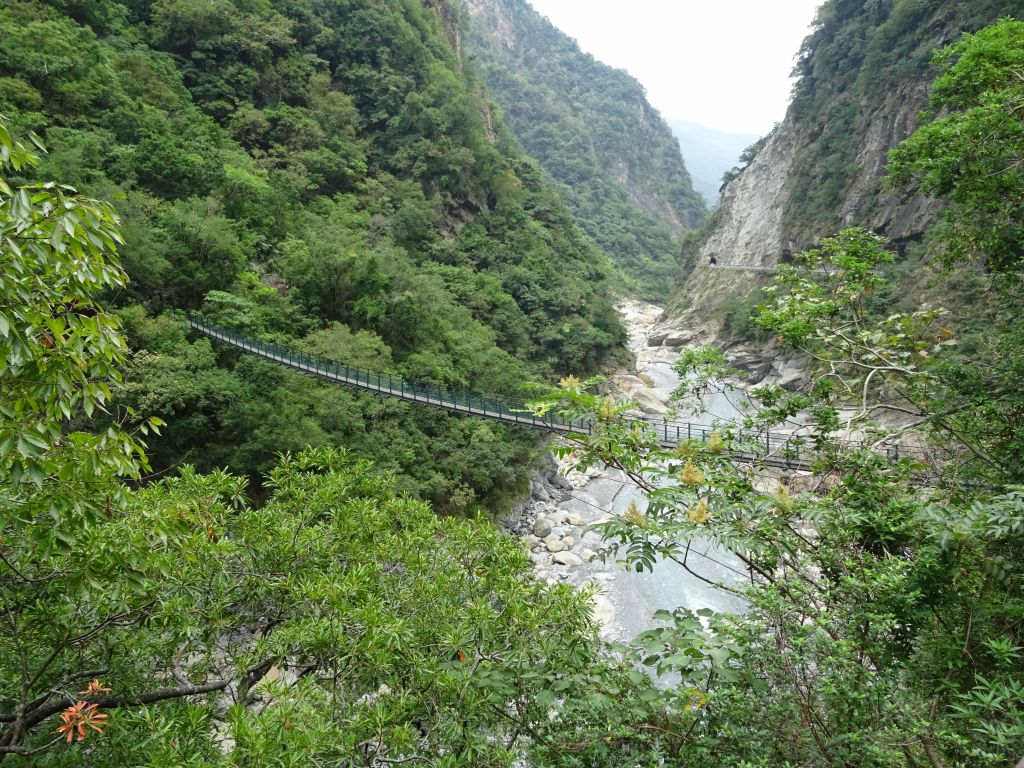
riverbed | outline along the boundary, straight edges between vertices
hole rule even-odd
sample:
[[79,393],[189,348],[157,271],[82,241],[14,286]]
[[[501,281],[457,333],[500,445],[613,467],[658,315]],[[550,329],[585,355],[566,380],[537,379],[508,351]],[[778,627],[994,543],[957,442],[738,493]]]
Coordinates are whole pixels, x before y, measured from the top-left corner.
[[[603,557],[601,537],[588,527],[625,512],[632,501],[642,510],[647,506],[645,496],[617,470],[592,468],[583,473],[573,470],[570,458],[534,479],[530,503],[509,528],[525,540],[539,577],[551,583],[559,581],[594,590],[594,614],[606,639],[627,640],[659,623],[652,618],[655,611],[683,606],[693,610],[708,608],[721,612],[742,612],[744,602],[735,596],[704,583],[671,561],[659,562],[652,572],[637,573],[626,569],[611,556]],[[672,367],[679,354],[679,346],[649,343],[656,337],[661,308],[644,302],[628,299],[617,306],[629,334],[629,345],[635,359],[634,368],[609,377],[617,395],[636,401],[647,415],[665,414],[671,394],[680,382]],[[734,585],[742,580],[742,564],[730,553],[699,540],[692,541],[691,563],[712,580]],[[736,414],[735,395],[714,395],[705,402],[706,411],[693,419],[709,423],[716,418],[730,418]]]

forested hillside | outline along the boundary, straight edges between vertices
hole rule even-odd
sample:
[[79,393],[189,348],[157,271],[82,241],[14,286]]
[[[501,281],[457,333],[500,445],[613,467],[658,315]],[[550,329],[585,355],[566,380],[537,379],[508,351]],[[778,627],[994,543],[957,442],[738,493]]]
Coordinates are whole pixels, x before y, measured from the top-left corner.
[[795,70],[798,79],[787,119],[803,136],[788,177],[782,236],[804,246],[848,223],[863,222],[898,239],[917,239],[932,220],[927,210],[916,216],[919,200],[887,186],[884,181],[887,152],[917,127],[917,112],[927,107],[930,86],[939,71],[932,60],[935,49],[954,42],[962,33],[975,31],[1003,16],[1020,14],[1024,9],[1020,0],[973,0],[967,3],[948,0],[869,2],[830,0],[820,8],[814,32],[804,41]]
[[52,2],[17,0],[0,8],[0,109],[16,132],[38,131],[49,149],[31,178],[59,181],[113,202],[124,223],[122,258],[131,283],[108,298],[119,309],[133,350],[118,406],[175,421],[176,428],[150,446],[157,470],[186,461],[201,468],[226,467],[256,477],[279,451],[311,445],[344,446],[399,472],[399,486],[454,512],[503,501],[521,484],[533,440],[498,426],[454,419],[311,382],[190,338],[176,311],[192,308],[239,330],[323,356],[446,386],[509,394],[530,379],[596,367],[624,338],[612,305],[607,259],[577,229],[558,195],[510,138],[457,51],[456,8],[447,2],[348,0],[342,2],[190,0]]
[[[708,225],[703,244],[688,266],[688,282],[674,302],[673,313],[681,317],[679,323],[736,340],[754,331],[747,319],[766,277],[752,272],[711,273],[706,267],[713,253],[723,265],[774,266],[786,248],[806,249],[845,226],[860,225],[882,234],[905,258],[920,259],[920,245],[942,209],[942,200],[918,194],[914,188],[887,184],[886,167],[889,152],[918,126],[918,114],[927,108],[930,86],[941,69],[933,63],[934,50],[1005,15],[1024,12],[1021,0],[979,0],[967,3],[950,0],[829,0],[820,7],[813,32],[804,42],[797,63],[793,98],[784,121],[748,156],[745,169],[725,189],[720,207]],[[915,265],[907,264],[903,297],[915,296]]]
[[741,155],[745,149],[755,143],[760,138],[754,135],[719,131],[687,121],[668,118],[667,122],[678,140],[688,169],[693,179],[694,188],[701,193],[709,207],[717,206],[723,184],[723,176],[739,164]]
[[[746,154],[708,243],[753,226],[778,239],[807,124],[839,134],[812,99],[849,75],[832,57],[886,42],[881,72],[898,96],[924,89],[918,121],[902,140],[869,141],[853,161],[859,178],[879,179],[875,153],[889,148],[883,202],[850,209],[851,224],[887,209],[906,231],[919,212],[921,237],[847,227],[777,270],[751,321],[769,344],[804,361],[800,382],[749,387],[742,412],[672,446],[584,372],[614,355],[623,337],[611,303],[613,270],[494,115],[463,53],[457,8],[441,0],[15,0],[0,7],[0,443],[0,763],[37,768],[306,768],[310,766],[469,768],[1010,768],[1024,755],[1024,44],[1024,21],[995,17],[1018,3],[929,0],[827,0],[803,61],[805,70],[788,123]],[[486,518],[514,490],[534,442],[496,425],[333,389],[188,334],[183,308],[278,346],[443,385],[516,393],[528,378],[560,382],[532,388],[534,414],[587,421],[587,431],[552,449],[604,486],[609,506],[568,491],[564,501],[590,507],[607,556],[638,572],[664,567],[653,587],[683,577],[743,609],[727,614],[686,603],[654,613],[655,627],[619,644],[601,641],[591,591],[606,573],[540,571],[539,549],[564,556],[572,516],[539,493],[530,553]],[[678,353],[670,405],[695,413],[739,376],[722,350],[692,344]],[[822,146],[805,224],[815,225],[832,157]],[[928,83],[899,79],[902,64],[924,73],[924,36],[940,37]],[[873,114],[871,135],[890,137],[892,114]],[[737,272],[706,266],[716,281]]]
[[700,221],[706,208],[699,193],[695,192],[671,130],[647,101],[642,86],[628,74],[597,61],[523,0],[466,0],[469,32],[467,42],[512,133],[525,149],[557,183],[578,223],[612,258],[637,290],[650,298],[663,298],[678,276],[678,249],[673,240]]

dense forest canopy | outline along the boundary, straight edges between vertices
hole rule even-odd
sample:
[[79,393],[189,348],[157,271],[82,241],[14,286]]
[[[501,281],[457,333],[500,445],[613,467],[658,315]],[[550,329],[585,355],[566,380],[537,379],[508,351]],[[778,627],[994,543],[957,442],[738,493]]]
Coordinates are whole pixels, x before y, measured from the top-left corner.
[[192,0],[51,2],[18,0],[0,8],[0,110],[17,130],[37,129],[49,150],[26,178],[62,180],[86,193],[113,200],[125,234],[121,257],[131,282],[112,295],[134,351],[118,401],[148,416],[175,418],[178,428],[150,446],[157,470],[186,460],[203,468],[226,466],[258,478],[277,452],[312,445],[344,445],[399,472],[401,486],[453,511],[466,511],[480,500],[501,504],[521,483],[533,440],[503,428],[463,422],[323,386],[212,348],[207,341],[190,339],[174,310],[200,307],[214,320],[267,339],[435,384],[512,394],[528,379],[598,366],[624,339],[612,305],[611,269],[604,255],[578,231],[558,195],[515,147],[444,34],[454,8],[443,2],[239,2]]
[[468,45],[510,129],[527,153],[536,159],[560,189],[581,228],[609,254],[633,290],[654,300],[664,299],[679,276],[678,247],[673,240],[700,222],[705,212],[704,201],[694,188],[671,130],[647,100],[642,85],[625,72],[598,62],[523,0],[474,0],[466,3],[469,29]]
[[[163,0],[140,2],[22,0],[0,9],[0,639],[0,762],[38,766],[482,766],[746,768],[1006,768],[1024,755],[1024,361],[1021,266],[1024,23],[1007,18],[955,39],[936,55],[930,110],[889,160],[889,185],[949,200],[917,266],[923,278],[959,283],[960,314],[906,295],[890,269],[898,258],[877,234],[849,227],[782,267],[755,318],[760,328],[810,361],[806,388],[758,387],[744,419],[668,452],[591,379],[568,374],[533,406],[591,418],[594,437],[577,436],[580,463],[620,468],[650,499],[599,524],[611,551],[639,570],[662,558],[745,599],[745,613],[660,611],[661,626],[624,645],[599,643],[585,596],[535,578],[524,550],[482,515],[512,495],[534,443],[508,429],[328,388],[189,336],[180,309],[196,308],[229,327],[301,351],[432,382],[512,393],[528,380],[596,369],[621,343],[608,261],[580,231],[538,167],[519,153],[460,56],[457,8],[442,2],[351,0]],[[802,415],[814,474],[779,478],[752,464],[744,427],[762,432]],[[915,8],[961,8],[961,4],[829,0],[810,59],[827,54],[830,13],[860,25],[859,11],[909,23]],[[679,401],[698,400],[732,371],[720,350],[690,346],[679,355]],[[719,584],[689,558],[694,541],[712,542],[737,557],[743,581]],[[912,436],[921,444],[911,456],[881,450]]]

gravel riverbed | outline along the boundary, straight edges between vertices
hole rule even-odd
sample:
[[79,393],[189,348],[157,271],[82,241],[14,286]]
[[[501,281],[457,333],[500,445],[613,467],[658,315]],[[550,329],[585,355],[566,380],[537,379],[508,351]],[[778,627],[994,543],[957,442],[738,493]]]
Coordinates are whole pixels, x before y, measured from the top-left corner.
[[[624,641],[657,624],[651,616],[657,609],[684,606],[692,609],[711,608],[717,611],[742,611],[743,602],[690,576],[673,562],[658,563],[653,572],[638,573],[626,570],[611,557],[603,558],[601,537],[588,528],[624,512],[634,500],[642,511],[647,504],[643,495],[618,470],[593,467],[582,473],[574,470],[570,459],[559,464],[553,460],[532,479],[530,501],[504,527],[527,543],[538,577],[552,583],[560,581],[594,590],[594,614],[604,638]],[[635,299],[622,302],[617,306],[630,335],[630,348],[636,359],[634,368],[609,377],[618,395],[636,401],[647,415],[665,413],[670,394],[680,382],[671,367],[680,352],[672,337],[658,332],[661,308]],[[728,583],[737,577],[730,569],[739,564],[731,554],[715,550],[704,542],[693,542],[705,574]],[[710,404],[708,417],[731,415],[732,405],[724,401]]]

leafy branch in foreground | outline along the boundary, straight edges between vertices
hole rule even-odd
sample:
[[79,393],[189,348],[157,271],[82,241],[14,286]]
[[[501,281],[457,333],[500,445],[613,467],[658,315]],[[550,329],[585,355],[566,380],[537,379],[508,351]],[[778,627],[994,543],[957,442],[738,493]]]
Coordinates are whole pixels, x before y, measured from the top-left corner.
[[[789,394],[775,387],[756,388],[742,424],[720,424],[714,440],[696,441],[668,450],[618,416],[621,408],[575,386],[549,396],[601,426],[595,440],[575,435],[575,454],[582,465],[601,463],[623,470],[649,496],[646,509],[637,506],[599,526],[610,550],[632,568],[650,569],[660,560],[747,601],[742,616],[706,616],[707,630],[685,611],[660,616],[669,626],[639,638],[636,655],[661,674],[683,668],[674,696],[691,698],[693,740],[678,765],[844,765],[891,766],[1004,765],[1024,748],[1024,712],[1013,698],[1022,673],[1024,499],[995,462],[978,468],[971,458],[989,451],[983,432],[959,430],[960,414],[935,410],[945,387],[941,365],[957,349],[932,310],[875,321],[869,303],[884,279],[878,268],[889,258],[872,235],[850,229],[805,257],[806,269],[783,270],[758,321],[812,358],[816,373],[807,390]],[[739,426],[766,428],[794,422],[807,432],[817,454],[813,476],[781,473],[738,451]],[[895,462],[869,445],[852,446],[845,437],[871,434],[873,442],[904,438],[913,431],[942,445],[929,468],[908,459]],[[697,350],[681,359],[682,396],[699,397],[723,369],[723,359],[710,350]],[[959,482],[980,476],[1004,478],[997,487]],[[877,419],[895,411],[901,419]]]
[[[34,184],[13,188],[0,176],[0,379],[3,397],[0,401],[0,482],[5,494],[5,525],[20,526],[40,510],[51,517],[51,527],[41,533],[40,547],[69,546],[73,528],[109,509],[111,496],[120,493],[108,480],[114,476],[137,477],[146,465],[141,443],[115,426],[98,435],[74,430],[75,418],[88,417],[110,404],[111,389],[120,382],[119,368],[125,361],[125,346],[116,319],[101,311],[95,297],[100,290],[122,288],[127,278],[117,262],[118,218],[108,204],[78,196],[72,188],[54,183]],[[23,170],[38,162],[41,146],[36,138],[33,149],[14,139],[0,118],[0,172]],[[143,434],[159,427],[161,421],[152,418],[138,427]]]
[[[341,450],[315,449],[280,455],[265,484],[270,496],[258,508],[245,499],[246,480],[220,470],[203,476],[187,466],[159,482],[136,484],[147,467],[141,442],[112,425],[99,435],[85,431],[119,382],[125,347],[117,321],[98,301],[99,292],[124,285],[116,260],[117,222],[109,207],[52,184],[10,191],[0,201],[3,348],[0,475],[0,596],[0,761],[15,755],[46,766],[199,765],[302,766],[321,763],[372,766],[416,763],[448,768],[511,765],[527,750],[552,765],[588,763],[595,754],[611,762],[688,742],[647,676],[600,651],[585,598],[535,581],[525,551],[484,521],[436,516],[428,506],[399,492],[396,478]],[[0,134],[11,163],[31,163],[31,152]]]

